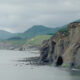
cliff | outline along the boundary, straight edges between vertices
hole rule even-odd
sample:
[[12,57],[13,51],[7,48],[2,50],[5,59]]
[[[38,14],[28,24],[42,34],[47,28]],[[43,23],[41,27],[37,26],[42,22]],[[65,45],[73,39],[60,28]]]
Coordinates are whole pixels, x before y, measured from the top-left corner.
[[75,67],[80,68],[80,23],[79,22],[76,22],[69,24],[67,30],[68,28],[67,32],[65,31],[61,31],[63,32],[59,31],[54,35],[56,36],[54,36],[50,39],[46,41],[44,41],[41,47],[41,48],[40,52],[41,50],[40,61],[43,63],[50,63],[54,62],[57,66],[63,65],[65,65],[63,64],[68,65],[72,67]]

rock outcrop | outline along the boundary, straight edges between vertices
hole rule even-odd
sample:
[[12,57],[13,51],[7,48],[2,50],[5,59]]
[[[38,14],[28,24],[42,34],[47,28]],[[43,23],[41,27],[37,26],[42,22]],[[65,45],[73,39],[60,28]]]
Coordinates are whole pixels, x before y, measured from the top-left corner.
[[64,64],[69,65],[72,67],[75,67],[80,68],[80,23],[79,22],[75,22],[68,25],[68,35],[66,35],[65,31],[64,33],[60,32],[58,32],[54,35],[56,36],[54,36],[49,40],[45,41],[42,45],[41,50],[40,61],[44,63],[45,62],[53,62],[57,64],[55,65],[60,65]]

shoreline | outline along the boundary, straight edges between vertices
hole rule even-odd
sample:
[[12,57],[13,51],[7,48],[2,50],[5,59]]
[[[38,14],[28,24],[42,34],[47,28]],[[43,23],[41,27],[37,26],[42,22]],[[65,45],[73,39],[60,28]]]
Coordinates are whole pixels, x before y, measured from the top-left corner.
[[38,56],[39,57],[34,57],[24,58],[20,60],[16,60],[19,62],[26,62],[27,64],[25,65],[30,65],[43,66],[45,65],[53,67],[59,68],[63,70],[63,69],[68,71],[75,72],[79,72],[80,74],[80,69],[78,68],[73,68],[75,67],[72,68],[68,67],[58,66],[58,67],[54,65],[56,64],[52,63],[41,63],[40,61],[40,57]]

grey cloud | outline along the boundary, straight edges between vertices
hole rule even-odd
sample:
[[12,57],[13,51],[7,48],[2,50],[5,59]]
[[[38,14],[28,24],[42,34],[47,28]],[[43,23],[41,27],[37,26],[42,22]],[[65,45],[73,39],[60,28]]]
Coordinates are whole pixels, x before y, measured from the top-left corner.
[[0,0],[0,29],[1,29],[13,32],[22,32],[26,30],[32,26],[33,25],[39,25],[37,24],[45,25],[49,27],[54,27],[61,26],[75,20],[80,18],[80,0]]

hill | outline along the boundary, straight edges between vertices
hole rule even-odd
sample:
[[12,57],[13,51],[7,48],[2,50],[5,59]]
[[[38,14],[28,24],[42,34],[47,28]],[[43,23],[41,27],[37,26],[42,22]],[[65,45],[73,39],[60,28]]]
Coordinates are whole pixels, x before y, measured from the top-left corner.
[[9,43],[9,49],[14,49],[20,47],[22,47],[25,43],[25,45],[29,45],[34,46],[32,45],[37,46],[37,45],[40,46],[40,45],[44,40],[49,39],[51,35],[53,35],[57,30],[58,32],[59,28],[48,28],[44,26],[40,25],[35,25],[37,26],[33,26],[28,30],[23,33],[14,33],[16,34],[5,31],[0,31],[1,36],[0,37],[0,43],[2,44],[0,44],[2,47],[1,48],[5,47],[6,48],[7,48]]
[[[41,25],[35,25],[31,27],[31,28],[26,31],[22,33],[12,33],[2,30],[0,30],[0,40],[8,39],[8,38],[12,40],[12,39],[17,38],[14,40],[18,39],[22,39],[20,38],[25,39],[29,39],[38,35],[52,35],[58,31],[59,29],[64,28],[68,26],[68,24],[65,25],[60,27],[60,26],[56,28],[51,28]],[[80,22],[80,19],[73,21],[74,22]],[[71,23],[72,23],[73,22],[71,22]]]
[[29,29],[22,34],[25,35],[25,38],[30,38],[34,37],[38,35],[47,35],[51,34],[49,35],[53,34],[59,30],[61,28],[49,28],[42,25],[33,25],[35,26],[31,26],[33,27]]
[[2,30],[0,30],[0,40],[8,39],[8,38],[18,35],[13,33],[12,33]]
[[30,39],[36,36],[41,35],[52,35],[57,32],[60,28],[59,27],[57,28],[49,28],[45,26],[41,25],[35,25],[33,26],[29,29],[23,33],[17,33],[16,36],[12,36],[12,37],[8,39],[10,40],[11,38],[11,40],[15,38],[26,39]]
[[41,45],[42,44],[44,40],[46,40],[50,39],[52,35],[39,35],[37,36],[36,36],[26,41],[22,48],[26,50],[29,49],[40,49]]
[[[5,47],[4,46],[8,47],[8,43],[9,45],[10,43],[10,48],[13,47],[15,48],[18,47],[22,46],[21,47],[24,45],[26,46],[29,45],[33,46],[34,44],[34,46],[39,45],[40,46],[43,41],[49,39],[52,35],[52,38],[56,37],[56,32],[59,33],[64,34],[64,36],[68,36],[69,35],[68,24],[65,25],[60,27],[54,28],[44,27],[46,26],[40,25],[35,25],[33,26],[29,29],[23,33],[11,33],[6,31],[0,30],[0,40],[0,45],[1,43],[0,47],[1,46]],[[78,22],[76,23],[80,22],[80,19],[73,22]],[[7,43],[7,44],[4,44],[4,42]],[[5,40],[3,41],[1,41],[1,40]],[[16,47],[14,46],[16,45]]]

